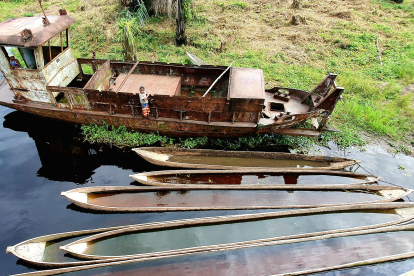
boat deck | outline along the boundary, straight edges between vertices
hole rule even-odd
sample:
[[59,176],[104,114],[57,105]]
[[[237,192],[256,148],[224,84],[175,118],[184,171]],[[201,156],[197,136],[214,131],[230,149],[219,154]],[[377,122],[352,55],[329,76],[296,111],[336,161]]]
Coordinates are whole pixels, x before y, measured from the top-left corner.
[[[271,118],[261,118],[259,122],[259,124],[264,125],[270,125],[275,123],[275,119],[274,121],[275,116],[277,116],[282,112],[289,112],[293,115],[295,114],[299,114],[309,112],[310,108],[310,106],[305,105],[301,104],[301,103],[298,99],[292,98],[287,102],[277,99],[273,97],[273,93],[269,92],[265,92],[265,114],[269,116]],[[271,105],[272,103],[281,104],[283,104],[284,110],[282,110],[272,111]]]
[[[122,86],[119,92],[130,93],[139,93],[139,88],[144,85],[147,94],[169,95],[171,96],[176,95],[180,95],[181,87],[181,77],[171,76],[150,75],[142,74],[131,74],[126,81]],[[113,91],[117,91],[119,87],[122,83],[127,75],[128,74],[121,73],[110,88]]]

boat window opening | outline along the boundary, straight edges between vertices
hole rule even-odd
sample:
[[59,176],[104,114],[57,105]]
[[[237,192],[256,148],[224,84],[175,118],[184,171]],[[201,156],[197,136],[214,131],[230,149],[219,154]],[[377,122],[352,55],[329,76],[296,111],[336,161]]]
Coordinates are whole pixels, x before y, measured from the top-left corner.
[[76,78],[70,82],[67,86],[67,87],[76,88],[82,88],[86,85],[90,78],[90,76],[85,76],[85,78],[84,79],[78,78]]
[[272,102],[270,104],[270,111],[274,111],[283,112],[285,111],[284,104],[280,103]]
[[66,104],[68,104],[68,102],[64,93],[63,92],[59,92],[55,97],[57,103]]
[[91,64],[82,64],[81,66],[83,74],[94,74],[94,72]]
[[[34,57],[34,50],[32,50],[33,56],[34,64],[35,68],[28,68],[24,59],[21,51],[20,48],[14,47],[8,47],[7,49],[3,46],[1,46],[1,48],[8,61],[9,65],[10,63],[10,57],[13,56],[14,56],[15,59],[18,60],[22,68],[14,68],[17,69],[36,69],[36,65]],[[32,49],[27,48],[23,48],[26,49],[30,50]],[[27,52],[25,51],[24,51],[25,53]],[[29,58],[29,56],[26,57]]]
[[42,46],[42,49],[44,61],[44,65],[47,66],[51,61],[62,53],[68,48],[68,44],[67,37],[65,34],[65,31],[64,31],[51,39],[51,40]]
[[19,47],[18,50],[22,58],[23,59],[27,69],[37,69],[37,65],[36,62],[34,49],[31,48]]

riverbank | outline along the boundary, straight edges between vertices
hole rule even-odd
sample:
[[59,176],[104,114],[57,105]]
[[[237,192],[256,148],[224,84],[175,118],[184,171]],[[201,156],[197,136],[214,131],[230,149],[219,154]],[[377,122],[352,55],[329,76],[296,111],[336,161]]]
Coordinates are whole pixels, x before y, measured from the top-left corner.
[[[258,68],[263,69],[267,89],[277,85],[310,90],[328,73],[338,73],[337,84],[346,88],[343,101],[339,102],[331,120],[333,125],[342,130],[342,137],[368,137],[368,141],[385,140],[392,148],[413,150],[414,134],[414,105],[412,84],[414,80],[414,0],[406,0],[401,4],[395,4],[392,0],[344,1],[329,0],[322,2],[303,0],[300,8],[293,8],[290,1],[213,1],[201,0],[195,2],[197,17],[189,22],[187,28],[189,44],[183,48],[174,46],[175,25],[165,16],[151,18],[147,25],[136,32],[138,59],[168,62],[190,63],[185,51],[195,54],[209,63],[225,65],[234,62],[234,66]],[[117,0],[99,1],[72,0],[68,1],[48,0],[44,5],[48,14],[56,14],[59,8],[65,8],[77,21],[71,28],[72,46],[76,57],[91,57],[93,50],[97,57],[122,60],[123,56],[117,24],[119,8]],[[9,0],[0,2],[1,20],[15,16],[33,16],[39,14],[40,10],[37,0]],[[236,33],[238,38],[223,51],[220,50],[221,42]],[[292,22],[293,15],[305,19],[298,24]]]

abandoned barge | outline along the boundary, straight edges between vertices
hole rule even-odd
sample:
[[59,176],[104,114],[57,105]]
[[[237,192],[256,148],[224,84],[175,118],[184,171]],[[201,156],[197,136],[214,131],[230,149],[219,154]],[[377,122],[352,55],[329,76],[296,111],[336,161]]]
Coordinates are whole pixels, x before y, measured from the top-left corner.
[[[186,137],[208,136],[213,137],[233,137],[266,133],[274,133],[290,135],[317,136],[324,130],[334,130],[328,127],[327,122],[344,89],[335,85],[336,74],[330,74],[310,92],[291,88],[277,87],[266,90],[262,70],[258,69],[204,65],[200,66],[171,63],[140,61],[136,63],[97,59],[75,58],[70,46],[69,28],[76,21],[60,9],[60,16],[13,18],[0,23],[0,69],[10,87],[0,87],[0,104],[24,112],[77,124],[106,123],[115,126],[123,126],[143,132],[158,132],[163,135]],[[148,96],[151,119],[143,119],[139,95],[139,86],[145,86]],[[17,47],[27,68],[17,68],[10,63],[10,57],[5,47]]]

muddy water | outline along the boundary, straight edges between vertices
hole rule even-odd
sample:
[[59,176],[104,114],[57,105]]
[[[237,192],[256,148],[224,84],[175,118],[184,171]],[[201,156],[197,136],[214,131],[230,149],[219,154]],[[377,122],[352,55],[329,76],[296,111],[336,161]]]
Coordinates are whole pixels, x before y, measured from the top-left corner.
[[177,155],[169,157],[168,161],[173,162],[192,164],[219,165],[226,166],[249,167],[282,167],[295,168],[300,167],[304,168],[317,167],[329,167],[331,163],[322,161],[293,160],[287,159],[279,159],[257,158],[228,157],[219,157],[183,155]]
[[161,183],[180,184],[206,184],[210,185],[231,184],[238,185],[249,184],[268,185],[297,184],[301,185],[322,184],[355,184],[363,182],[364,178],[348,177],[331,175],[309,174],[310,175],[302,174],[270,174],[272,173],[262,174],[233,173],[231,174],[178,174],[158,176],[149,176],[147,180]]
[[[152,261],[107,267],[78,272],[62,274],[67,276],[84,275],[108,275],[109,270],[112,275],[167,275],[171,276],[180,275],[236,275],[240,276],[247,275],[265,275],[280,274],[338,265],[391,255],[405,253],[414,251],[414,233],[410,231],[393,232],[335,238],[307,242],[233,250],[224,252],[209,253]],[[382,274],[386,276],[395,274]]]
[[[61,232],[176,219],[235,214],[263,212],[263,210],[168,212],[151,213],[109,214],[86,212],[68,203],[67,199],[60,196],[60,192],[79,187],[100,185],[115,186],[123,186],[132,183],[128,175],[141,172],[168,169],[155,166],[138,157],[135,153],[124,152],[81,143],[73,139],[80,131],[68,125],[13,111],[4,107],[0,107],[0,254],[0,275],[7,275],[38,270],[20,261],[12,255],[5,252],[6,247],[34,237]],[[414,188],[412,177],[414,173],[414,158],[403,155],[391,155],[377,146],[368,146],[363,153],[356,149],[345,152],[335,149],[322,148],[314,154],[326,154],[362,160],[364,167],[374,174],[382,176],[385,181],[399,184],[407,188]],[[148,269],[148,275],[155,269],[165,272],[166,266],[182,266],[183,262],[189,266],[193,263],[200,265],[200,270],[204,265],[214,268],[226,275],[237,275],[239,268],[235,264],[242,262],[248,254],[254,254],[255,250],[249,252],[241,250],[237,253],[223,252],[215,254],[201,254],[191,259],[185,257],[154,262],[142,263],[133,267],[109,267],[98,270],[78,272],[78,275],[110,274],[124,270],[138,269],[137,274],[142,273],[142,269]],[[397,275],[414,268],[414,258],[408,260],[327,273],[323,275]],[[258,259],[255,264],[248,263],[243,269],[247,271],[257,268],[263,269],[267,265]],[[336,249],[348,248],[345,241],[336,242]],[[357,169],[361,173],[366,173],[363,169]],[[405,170],[398,169],[400,164]]]
[[202,226],[184,227],[159,231],[145,232],[136,232],[118,236],[110,237],[89,243],[89,248],[83,253],[90,255],[106,255],[117,256],[164,251],[201,246],[213,245],[286,236],[307,233],[350,228],[388,222],[401,219],[398,215],[394,214],[395,210],[384,210],[379,212],[373,210],[370,212],[339,212],[314,215],[279,218],[242,222],[230,223]]
[[182,190],[178,191],[141,192],[137,193],[109,193],[105,192],[88,194],[88,203],[96,205],[112,207],[217,207],[221,206],[236,207],[273,206],[321,205],[327,205],[332,204],[366,202],[384,200],[385,198],[378,194],[373,192],[347,191],[291,191],[269,190],[204,190],[200,191]]

